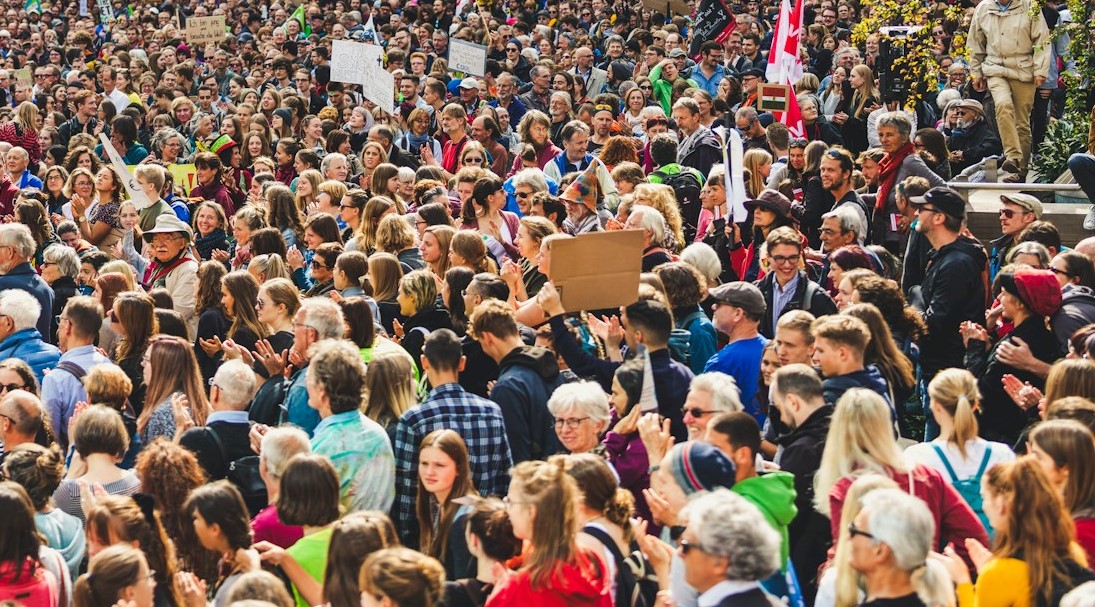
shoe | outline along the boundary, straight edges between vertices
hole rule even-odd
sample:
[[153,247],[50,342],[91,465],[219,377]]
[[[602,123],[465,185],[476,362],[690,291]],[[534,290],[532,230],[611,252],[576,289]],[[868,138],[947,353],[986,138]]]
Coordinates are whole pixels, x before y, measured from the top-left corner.
[[999,169],[1006,172],[1011,173],[1019,173],[1020,171],[1019,165],[1015,161],[1008,159],[1001,163]]
[[1003,183],[1025,183],[1026,179],[1026,174],[1023,172],[1008,172],[1006,176],[1000,181]]
[[1095,231],[1095,205],[1092,205],[1086,215],[1083,222],[1083,229],[1087,231]]

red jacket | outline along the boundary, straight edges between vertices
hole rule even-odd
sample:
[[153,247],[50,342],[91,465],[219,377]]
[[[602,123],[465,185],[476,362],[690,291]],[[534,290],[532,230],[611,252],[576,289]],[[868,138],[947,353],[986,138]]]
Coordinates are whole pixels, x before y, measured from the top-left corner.
[[576,564],[564,564],[549,586],[534,591],[531,586],[531,580],[526,570],[519,571],[487,601],[486,607],[530,606],[543,607],[613,607],[612,580],[607,574],[607,568],[599,556],[589,551],[580,551]]
[[[985,529],[970,507],[952,485],[946,481],[938,471],[923,465],[916,465],[909,474],[890,471],[889,475],[903,491],[909,492],[911,473],[913,488],[912,494],[924,501],[931,511],[935,522],[935,539],[933,549],[940,552],[948,544],[952,544],[959,555],[968,560],[964,540],[969,537],[978,540],[982,545],[989,546],[989,540]],[[838,481],[829,493],[831,512],[831,528],[834,539],[839,537],[843,504],[848,489],[856,477],[846,476]]]
[[9,177],[5,174],[0,181],[0,217],[11,215],[14,213],[14,202],[20,191],[18,187],[13,183]]

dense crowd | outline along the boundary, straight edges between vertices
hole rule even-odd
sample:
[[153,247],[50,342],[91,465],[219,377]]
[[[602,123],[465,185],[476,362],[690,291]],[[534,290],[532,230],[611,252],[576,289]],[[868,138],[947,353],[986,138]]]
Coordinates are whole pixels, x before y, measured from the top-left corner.
[[[31,607],[367,606],[818,607],[1092,606],[1095,596],[1095,237],[1066,247],[1038,197],[1017,191],[1000,195],[999,233],[971,234],[964,197],[946,185],[952,179],[1024,181],[1049,123],[1063,112],[1069,11],[1025,0],[968,2],[960,19],[939,4],[931,28],[939,78],[894,92],[877,82],[893,58],[877,32],[857,47],[850,30],[874,9],[855,0],[806,0],[796,94],[804,131],[780,121],[757,91],[766,78],[778,2],[731,3],[732,33],[698,40],[692,17],[625,0],[414,2],[334,0],[295,5],[255,0],[97,4],[6,1],[0,36],[0,605]],[[576,269],[557,245],[592,233],[626,231],[642,236],[637,292],[609,294],[620,307],[568,310],[560,279]],[[395,84],[392,115],[362,86],[331,81],[335,40],[379,44]],[[452,40],[486,48],[483,75],[449,71]],[[194,44],[185,21],[224,15],[228,31],[217,43]],[[1095,196],[1095,123],[1089,151],[1068,163],[1082,187]],[[727,166],[733,130],[743,141],[742,166]],[[733,200],[738,169],[745,189],[744,216]]]

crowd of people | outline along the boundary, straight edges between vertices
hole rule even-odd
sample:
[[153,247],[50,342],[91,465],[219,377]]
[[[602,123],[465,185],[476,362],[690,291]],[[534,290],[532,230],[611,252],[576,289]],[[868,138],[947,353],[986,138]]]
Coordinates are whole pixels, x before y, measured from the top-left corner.
[[[997,161],[1005,181],[1024,181],[1049,120],[1062,112],[1068,12],[1025,0],[970,2],[961,21],[932,24],[940,75],[911,101],[877,83],[886,61],[877,32],[857,48],[850,30],[873,9],[854,0],[807,0],[801,50],[805,74],[794,86],[806,133],[795,133],[759,105],[778,2],[735,2],[733,32],[722,41],[696,39],[694,18],[623,0],[416,2],[333,0],[295,5],[255,0],[97,5],[7,1],[0,36],[0,605],[30,607],[368,606],[853,607],[1091,606],[1095,590],[1095,237],[1066,246],[1037,197],[1017,191],[1000,195],[1000,234],[971,234],[964,198],[946,183]],[[626,230],[642,235],[639,287],[608,310],[567,310],[553,245],[592,233]],[[379,44],[396,86],[394,114],[384,112],[359,86],[331,81],[332,42]],[[452,38],[488,48],[482,76],[449,71]],[[229,31],[215,44],[188,42],[185,20],[221,14]],[[1095,189],[1095,155],[1078,153],[1070,163],[1082,187]],[[741,168],[725,165],[730,130],[745,142]],[[744,218],[726,193],[738,168],[745,186]]]

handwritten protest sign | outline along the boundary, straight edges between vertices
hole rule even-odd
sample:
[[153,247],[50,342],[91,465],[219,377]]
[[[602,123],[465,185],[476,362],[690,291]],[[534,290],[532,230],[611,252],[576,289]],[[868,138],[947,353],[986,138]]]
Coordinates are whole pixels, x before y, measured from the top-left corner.
[[344,40],[335,40],[332,46],[331,81],[362,85],[365,98],[374,103],[390,114],[394,112],[394,99],[395,83],[392,74],[383,68],[383,49],[376,45]]
[[217,44],[223,41],[226,31],[226,23],[225,16],[220,15],[205,17],[191,17],[186,20],[186,35],[187,41],[191,44],[199,46],[203,46],[207,44]]
[[108,157],[113,167],[122,178],[123,184],[130,198],[138,209],[144,209],[151,206],[152,202],[148,198],[141,189],[132,173],[106,135],[101,133],[99,136],[103,149],[107,152]]
[[486,63],[488,50],[486,46],[472,43],[453,38],[449,42],[449,70],[482,77],[485,73]]
[[96,4],[98,9],[100,23],[107,23],[108,20],[114,16],[113,9],[110,0],[96,0]]
[[14,71],[15,78],[17,83],[22,86],[33,86],[33,77],[29,68],[23,68]]

